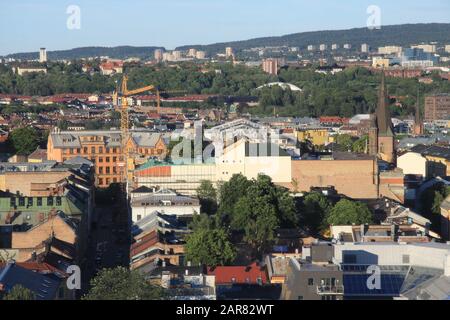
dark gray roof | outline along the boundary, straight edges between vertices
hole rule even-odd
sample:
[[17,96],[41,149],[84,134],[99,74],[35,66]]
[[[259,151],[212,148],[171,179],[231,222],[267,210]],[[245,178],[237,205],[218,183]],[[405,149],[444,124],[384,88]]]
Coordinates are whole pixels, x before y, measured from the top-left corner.
[[448,148],[437,146],[431,145],[433,146],[418,145],[410,149],[412,150],[410,151],[418,153],[424,156],[430,156],[442,158],[449,160],[450,160],[450,148]]
[[37,300],[51,300],[55,299],[59,287],[61,283],[62,279],[53,274],[43,274],[29,270],[19,266],[13,262],[7,264],[2,268],[0,268],[0,281],[4,286],[7,293],[16,285],[20,285],[34,292]]

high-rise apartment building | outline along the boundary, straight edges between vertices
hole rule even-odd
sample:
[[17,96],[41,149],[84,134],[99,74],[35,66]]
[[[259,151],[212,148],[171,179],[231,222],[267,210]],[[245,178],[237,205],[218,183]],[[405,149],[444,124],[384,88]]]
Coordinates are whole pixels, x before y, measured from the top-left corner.
[[46,63],[47,61],[47,55],[46,48],[40,48],[39,55],[39,62],[42,63]]
[[154,53],[154,57],[157,62],[161,62],[163,59],[163,53],[164,53],[162,49],[156,49]]
[[435,94],[437,95],[432,95],[425,97],[425,122],[429,122],[437,120],[450,120],[450,94]]
[[271,58],[269,59],[264,59],[262,65],[263,71],[265,72],[273,75],[277,75],[278,73],[278,60],[276,59]]
[[197,51],[196,54],[196,59],[202,60],[206,58],[206,52],[204,51]]
[[321,44],[319,48],[321,52],[322,51],[326,51],[327,49],[327,45],[325,44]]
[[225,51],[225,54],[227,58],[235,56],[234,55],[233,48],[231,47],[227,47]]
[[361,52],[364,53],[368,53],[370,51],[370,47],[369,45],[364,43],[364,44],[361,45]]
[[338,50],[339,48],[339,44],[332,44],[331,48],[333,49],[331,50]]

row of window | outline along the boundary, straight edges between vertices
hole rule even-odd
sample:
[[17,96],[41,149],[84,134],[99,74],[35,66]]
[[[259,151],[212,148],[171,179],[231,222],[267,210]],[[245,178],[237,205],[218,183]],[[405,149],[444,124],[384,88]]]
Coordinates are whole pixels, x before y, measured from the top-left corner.
[[[21,197],[17,198],[13,197],[11,198],[10,199],[10,206],[13,207],[17,206],[22,207],[26,206],[31,207],[29,206],[34,206],[35,200],[35,198],[31,197]],[[59,196],[55,197],[47,197],[46,204],[48,206],[61,206],[62,204],[62,198]],[[43,197],[36,197],[36,206],[42,206],[43,204]]]
[[116,178],[104,178],[106,179],[102,178],[99,178],[98,181],[98,185],[101,186],[108,186],[112,183],[117,183],[118,181],[118,179]]
[[111,174],[111,171],[113,174],[117,174],[118,172],[118,170],[116,166],[111,167],[107,166],[109,167],[97,167],[97,173],[100,174]]
[[[92,146],[90,148],[90,153],[93,154],[97,154],[95,153],[101,154],[105,153],[108,154],[113,153],[111,154],[116,154],[121,152],[120,148],[115,148],[117,147],[112,148],[99,146],[100,147]],[[80,148],[70,148],[66,150],[66,153],[71,154],[88,154],[89,148],[90,147],[83,147],[82,149]]]

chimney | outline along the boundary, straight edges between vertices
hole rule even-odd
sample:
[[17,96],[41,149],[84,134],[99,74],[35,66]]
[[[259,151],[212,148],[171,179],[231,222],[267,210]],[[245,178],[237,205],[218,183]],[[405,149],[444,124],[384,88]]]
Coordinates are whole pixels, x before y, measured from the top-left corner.
[[396,238],[396,226],[397,225],[393,224],[391,226],[391,238],[394,242]]

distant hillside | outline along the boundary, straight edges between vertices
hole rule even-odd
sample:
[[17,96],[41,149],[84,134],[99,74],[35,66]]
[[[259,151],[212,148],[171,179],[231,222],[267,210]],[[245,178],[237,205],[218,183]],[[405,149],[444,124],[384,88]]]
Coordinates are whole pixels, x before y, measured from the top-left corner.
[[[423,42],[437,42],[441,44],[450,44],[450,24],[443,24],[433,23],[431,24],[412,24],[384,26],[379,30],[370,30],[367,28],[357,28],[348,30],[320,31],[299,33],[275,37],[269,37],[240,41],[219,43],[207,45],[189,45],[178,47],[177,50],[186,50],[190,48],[195,48],[213,54],[224,51],[226,46],[231,46],[237,51],[254,47],[273,46],[289,46],[305,48],[309,45],[329,44],[336,43],[341,45],[345,43],[350,43],[355,49],[365,42],[375,48],[384,45],[394,45],[407,46]],[[58,51],[49,51],[48,54],[49,59],[72,59],[95,56],[108,56],[112,58],[124,58],[131,57],[148,58],[153,57],[154,50],[161,47],[155,47],[153,46],[145,47],[121,46],[119,47],[87,47]],[[38,59],[38,52],[32,52],[30,53],[19,53],[13,54],[6,56],[18,59]]]
[[[50,51],[47,53],[50,60],[65,59],[74,59],[98,56],[108,56],[112,58],[124,59],[130,57],[149,58],[154,56],[154,51],[159,48],[164,49],[161,47],[156,47],[152,46],[146,47],[119,46],[117,47],[84,47],[67,50],[55,51]],[[34,59],[38,59],[40,53],[36,52],[30,52],[28,53],[18,53],[5,56],[13,58],[29,60]]]
[[190,48],[196,48],[200,50],[204,50],[211,54],[224,51],[225,47],[231,46],[237,51],[254,47],[273,46],[288,46],[305,48],[309,45],[330,44],[336,43],[341,45],[348,43],[354,47],[358,47],[365,42],[373,47],[383,46],[390,44],[404,46],[424,42],[434,42],[450,44],[450,24],[441,24],[433,23],[431,24],[411,24],[384,26],[379,30],[370,30],[367,28],[357,28],[348,30],[320,31],[299,33],[276,37],[271,37],[259,38],[242,41],[219,43],[203,46],[199,45],[195,46],[183,46],[176,49],[183,50]]

